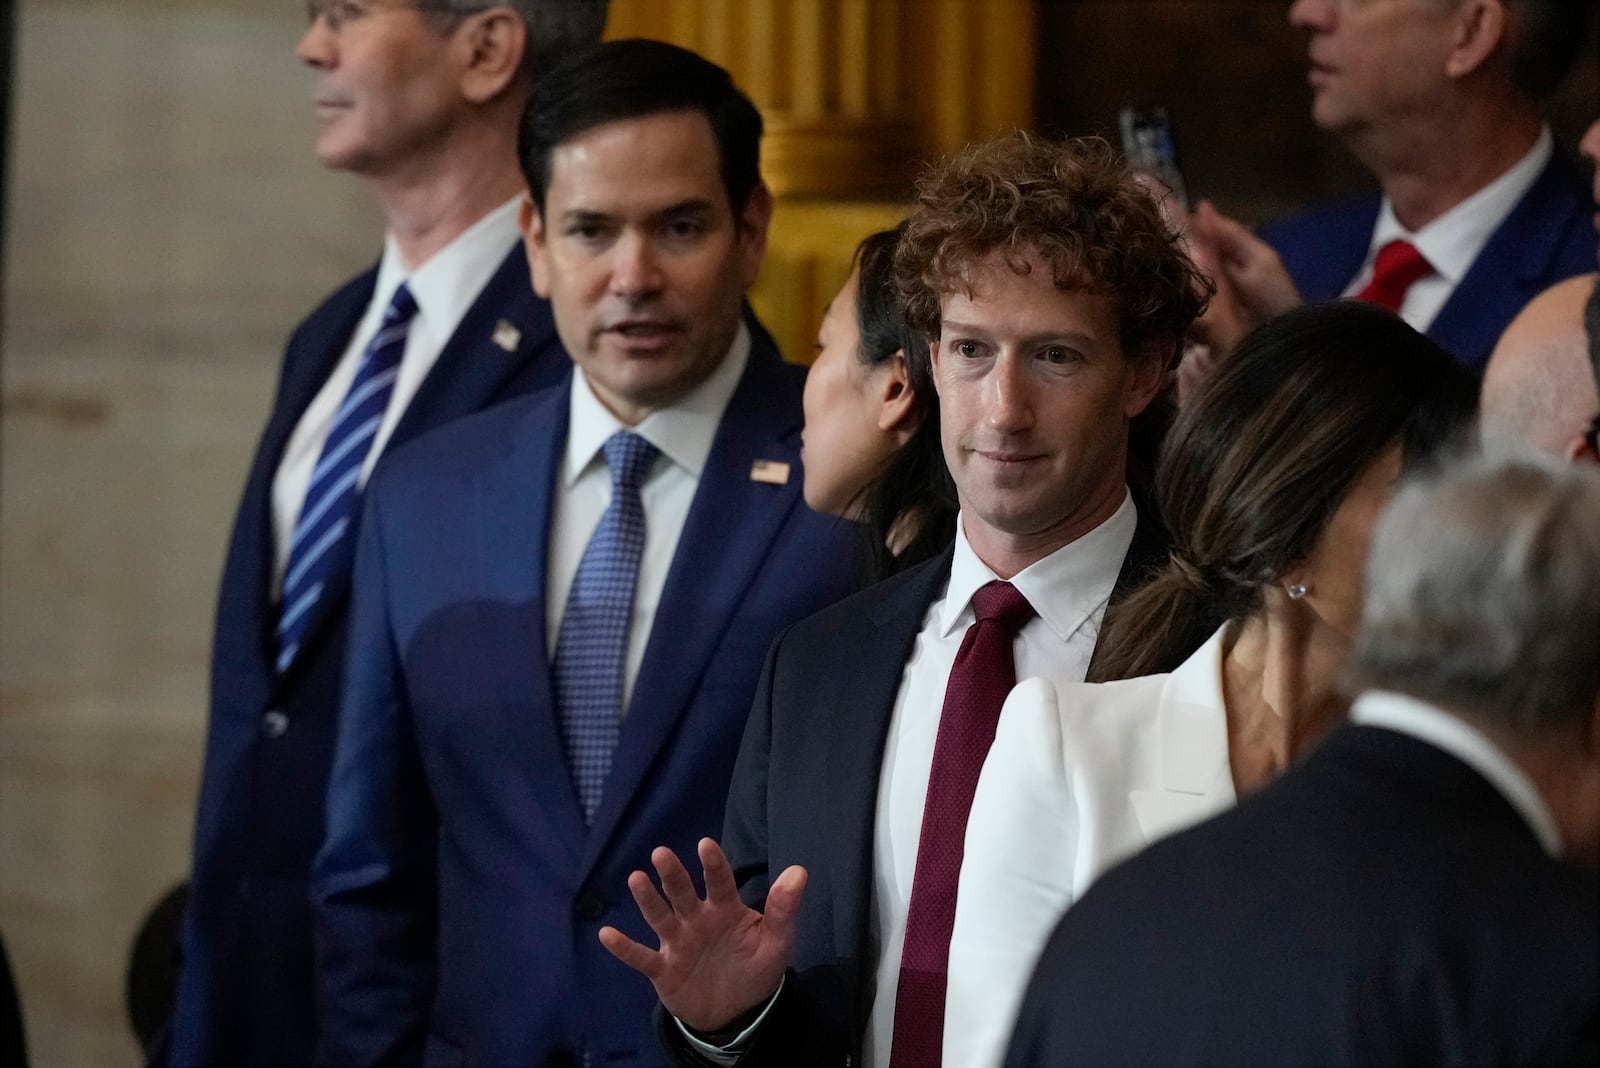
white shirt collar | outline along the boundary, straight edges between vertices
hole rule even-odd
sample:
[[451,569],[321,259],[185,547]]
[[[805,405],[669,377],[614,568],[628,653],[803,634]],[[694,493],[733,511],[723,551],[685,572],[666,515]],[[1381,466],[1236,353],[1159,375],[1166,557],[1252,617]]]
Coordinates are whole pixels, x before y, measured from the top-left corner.
[[428,323],[436,337],[449,338],[506,257],[510,247],[520,240],[518,214],[522,193],[488,213],[412,271],[404,262],[393,233],[386,235],[384,251],[379,266],[375,294],[385,308],[399,284],[406,282],[418,307],[418,316]]
[[1554,818],[1535,784],[1490,739],[1458,717],[1414,698],[1388,691],[1370,691],[1360,696],[1351,708],[1350,720],[1358,724],[1389,729],[1419,739],[1461,760],[1488,781],[1523,818],[1546,851],[1553,856],[1560,856],[1564,847]]
[[[1010,582],[1022,593],[1058,640],[1066,642],[1107,602],[1133,538],[1137,522],[1137,511],[1127,491],[1117,511],[1100,525],[1013,576]],[[977,557],[964,532],[964,516],[958,516],[951,573],[939,620],[940,633],[947,638],[964,619],[970,619],[970,601],[976,590],[999,577]]]
[[[698,479],[709,454],[723,414],[744,372],[751,351],[751,337],[742,320],[727,355],[710,375],[675,404],[653,411],[632,430],[647,440],[676,465]],[[626,426],[597,398],[581,369],[574,369],[569,402],[569,429],[563,477],[565,486],[571,487],[598,455],[607,439]]]
[[1554,151],[1553,137],[1549,126],[1544,126],[1530,151],[1502,175],[1416,232],[1407,231],[1394,214],[1392,203],[1386,195],[1383,199],[1364,268],[1370,267],[1380,249],[1394,240],[1407,240],[1414,244],[1437,273],[1452,285],[1459,283],[1493,233],[1532,186],[1549,161]]

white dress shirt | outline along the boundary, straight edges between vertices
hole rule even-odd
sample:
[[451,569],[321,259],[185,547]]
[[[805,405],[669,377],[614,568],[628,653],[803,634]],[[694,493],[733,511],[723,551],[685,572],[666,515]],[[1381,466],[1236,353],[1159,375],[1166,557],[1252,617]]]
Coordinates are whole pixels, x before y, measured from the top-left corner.
[[417,305],[389,403],[362,470],[359,483],[363,485],[400,419],[464,316],[514,246],[522,239],[517,223],[521,194],[477,221],[413,271],[403,261],[393,234],[387,236],[372,298],[341,359],[303,415],[289,439],[272,484],[272,506],[275,556],[274,589],[281,585],[292,537],[314,468],[367,345],[376,334],[397,287],[406,282]]
[[[951,573],[943,594],[930,605],[903,673],[885,745],[874,824],[872,945],[877,949],[876,989],[863,1056],[863,1068],[889,1068],[893,1035],[893,1016],[912,884],[937,732],[949,676],[966,630],[976,621],[970,598],[980,587],[999,578],[975,554],[964,533],[964,518],[958,516]],[[1138,512],[1127,494],[1117,511],[1098,527],[1013,576],[1011,583],[1038,613],[1018,634],[1013,644],[1016,674],[1080,683],[1086,675],[1106,606],[1135,533]],[[732,1065],[778,998],[774,994],[757,1018],[727,1046],[717,1048],[699,1040],[677,1021],[693,1048],[716,1065]]]
[[[652,412],[632,429],[661,452],[639,489],[646,521],[646,539],[634,596],[624,669],[623,708],[626,712],[676,548],[723,414],[747,364],[752,340],[742,322],[727,356],[709,376],[675,404]],[[566,448],[552,504],[546,595],[548,655],[553,659],[568,596],[585,548],[611,499],[611,474],[601,448],[614,433],[627,428],[595,395],[581,370],[572,375]]]
[[[876,811],[873,856],[873,922],[878,957],[876,988],[863,1058],[865,1068],[888,1068],[892,1043],[894,1011],[910,896],[935,745],[947,683],[959,647],[975,616],[969,601],[978,588],[998,577],[978,558],[964,535],[964,517],[958,521],[951,575],[943,595],[930,606],[905,668],[886,740]],[[1042,676],[1062,682],[1081,682],[1086,674],[1107,602],[1134,535],[1138,515],[1129,496],[1116,512],[1098,527],[1015,575],[1011,580],[1039,615],[1022,628],[1014,642],[1016,677]]]
[[1543,847],[1553,857],[1560,857],[1564,846],[1556,823],[1545,800],[1528,776],[1489,739],[1462,719],[1414,698],[1387,691],[1369,691],[1356,700],[1348,717],[1353,723],[1396,731],[1438,748],[1465,763],[1490,783],[1524,819]]
[[1389,198],[1384,196],[1366,258],[1359,272],[1344,292],[1345,297],[1355,296],[1371,280],[1377,252],[1393,240],[1410,240],[1433,268],[1435,272],[1416,281],[1408,290],[1400,309],[1401,317],[1416,330],[1426,332],[1493,234],[1536,181],[1552,156],[1555,142],[1547,125],[1527,154],[1502,175],[1416,232],[1408,231],[1396,217]]

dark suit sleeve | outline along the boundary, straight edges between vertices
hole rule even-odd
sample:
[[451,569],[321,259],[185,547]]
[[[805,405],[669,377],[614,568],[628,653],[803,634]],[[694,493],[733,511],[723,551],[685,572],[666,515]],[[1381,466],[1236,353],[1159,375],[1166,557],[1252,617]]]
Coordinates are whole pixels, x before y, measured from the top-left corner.
[[390,612],[380,477],[370,493],[356,556],[349,664],[328,803],[327,836],[314,868],[312,884],[317,932],[317,978],[320,1019],[319,1062],[327,1064],[408,1064],[420,1062],[435,981],[437,816],[422,773]]

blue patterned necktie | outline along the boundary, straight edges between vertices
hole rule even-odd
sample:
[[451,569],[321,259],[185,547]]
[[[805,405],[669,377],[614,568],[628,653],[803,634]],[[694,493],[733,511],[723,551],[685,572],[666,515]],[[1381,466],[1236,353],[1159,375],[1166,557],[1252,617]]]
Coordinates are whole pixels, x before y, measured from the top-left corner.
[[563,612],[553,665],[553,681],[567,760],[587,826],[599,802],[620,732],[625,661],[635,589],[645,542],[646,523],[638,488],[658,455],[658,450],[642,437],[625,430],[613,434],[602,447],[611,473],[611,499],[584,551]]
[[277,669],[282,674],[293,661],[317,603],[332,572],[336,548],[352,524],[359,499],[361,472],[388,406],[406,344],[408,329],[418,307],[404,282],[395,291],[379,329],[365,349],[354,378],[333,421],[311,478],[293,534],[280,602]]

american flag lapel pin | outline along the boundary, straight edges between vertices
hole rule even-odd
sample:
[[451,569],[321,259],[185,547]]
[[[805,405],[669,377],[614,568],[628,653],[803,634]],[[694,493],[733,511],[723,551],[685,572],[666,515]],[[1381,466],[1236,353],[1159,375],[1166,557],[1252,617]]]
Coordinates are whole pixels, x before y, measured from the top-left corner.
[[781,486],[787,484],[790,476],[791,466],[788,462],[762,459],[757,459],[753,461],[750,473],[751,480],[755,482]]
[[506,352],[514,352],[519,344],[522,334],[519,328],[507,319],[501,319],[496,326],[492,336],[492,341]]

